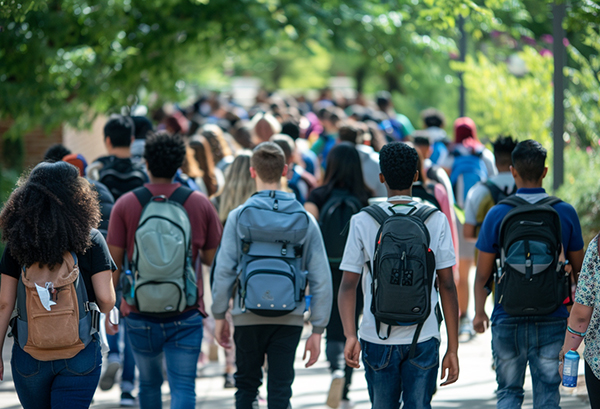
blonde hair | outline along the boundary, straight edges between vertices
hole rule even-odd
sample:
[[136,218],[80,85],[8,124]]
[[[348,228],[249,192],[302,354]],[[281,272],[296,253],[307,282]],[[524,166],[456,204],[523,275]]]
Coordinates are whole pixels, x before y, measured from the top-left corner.
[[252,194],[256,192],[256,185],[255,180],[251,178],[250,171],[250,161],[252,156],[252,152],[248,150],[242,150],[236,157],[230,166],[226,170],[224,187],[219,197],[219,219],[225,224],[229,212],[245,202]]

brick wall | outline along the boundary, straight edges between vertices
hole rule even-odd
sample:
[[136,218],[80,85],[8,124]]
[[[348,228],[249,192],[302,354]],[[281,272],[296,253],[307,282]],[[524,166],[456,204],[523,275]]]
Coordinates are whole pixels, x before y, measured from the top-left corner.
[[77,130],[67,125],[64,126],[63,139],[64,145],[74,153],[78,153],[83,155],[89,164],[90,163],[99,157],[107,154],[103,139],[103,127],[107,120],[106,116],[98,116],[93,123],[91,128],[86,130]]
[[[62,135],[63,131],[62,126],[57,129],[47,134],[41,129],[36,129],[24,135],[24,146],[25,150],[24,165],[26,168],[36,164],[42,160],[45,152],[51,145],[58,143],[62,143]],[[2,138],[9,128],[12,122],[7,120],[0,121],[0,138]],[[2,144],[0,144],[0,157],[1,155]]]

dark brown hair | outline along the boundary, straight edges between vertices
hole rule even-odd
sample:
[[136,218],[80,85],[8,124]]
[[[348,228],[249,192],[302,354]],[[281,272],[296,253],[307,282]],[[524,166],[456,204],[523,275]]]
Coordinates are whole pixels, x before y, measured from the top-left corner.
[[62,262],[64,253],[68,251],[83,253],[91,246],[90,231],[98,226],[101,218],[98,196],[86,179],[79,177],[79,171],[75,166],[63,161],[54,163],[44,162],[37,165],[28,176],[20,179],[17,189],[12,193],[0,214],[0,227],[3,241],[7,243],[9,251],[19,264],[28,267],[37,263],[51,267]]

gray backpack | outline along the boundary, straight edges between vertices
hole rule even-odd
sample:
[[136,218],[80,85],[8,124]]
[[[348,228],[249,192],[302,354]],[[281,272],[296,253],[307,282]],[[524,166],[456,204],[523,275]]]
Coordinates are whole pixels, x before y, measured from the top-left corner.
[[237,230],[242,247],[238,285],[242,312],[248,310],[260,316],[280,316],[293,312],[303,301],[306,284],[306,272],[304,266],[304,244],[306,240],[309,223],[309,217],[301,204],[288,194],[277,191],[264,191],[255,194],[247,201],[239,214]]
[[131,264],[134,279],[130,289],[124,288],[124,293],[129,303],[134,303],[139,312],[146,315],[163,316],[177,315],[187,308],[197,304],[197,292],[196,275],[193,267],[191,249],[192,230],[188,215],[183,205],[193,190],[180,186],[168,199],[164,196],[154,196],[147,188],[143,187],[133,191],[143,208],[135,235],[133,258]]

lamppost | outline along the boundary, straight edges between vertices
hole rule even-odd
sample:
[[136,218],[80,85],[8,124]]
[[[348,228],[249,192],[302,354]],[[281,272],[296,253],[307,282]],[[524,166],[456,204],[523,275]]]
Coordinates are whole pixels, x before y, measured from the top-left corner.
[[565,33],[562,24],[566,11],[566,7],[565,0],[562,0],[559,5],[557,0],[553,5],[553,46],[554,68],[553,80],[554,88],[554,107],[553,130],[553,141],[554,145],[553,160],[553,170],[554,174],[553,181],[553,189],[556,190],[564,183],[564,138],[563,140],[565,114],[564,113],[564,75],[563,70],[565,63],[565,48],[564,43]]

